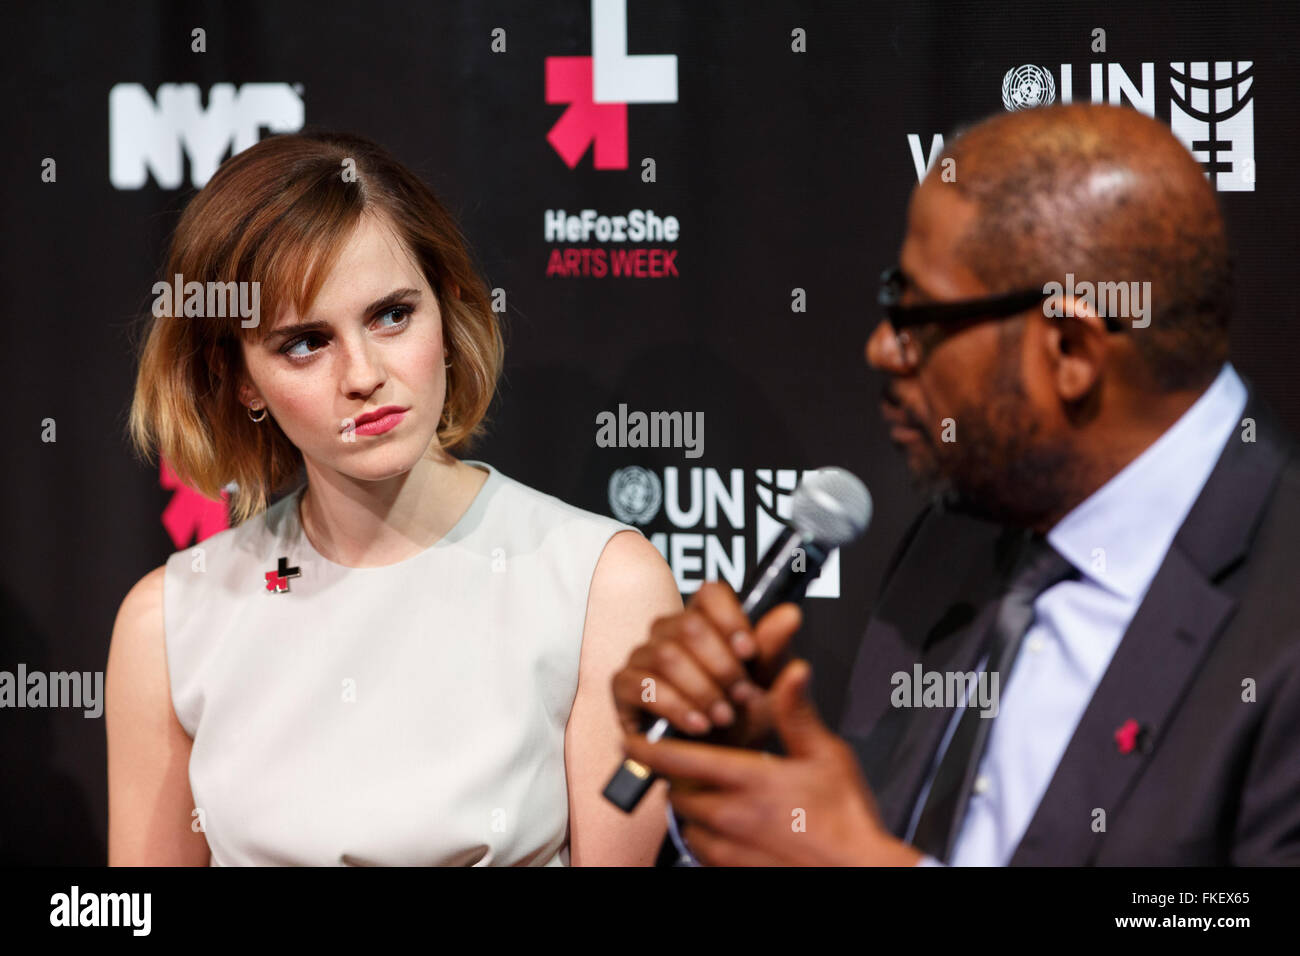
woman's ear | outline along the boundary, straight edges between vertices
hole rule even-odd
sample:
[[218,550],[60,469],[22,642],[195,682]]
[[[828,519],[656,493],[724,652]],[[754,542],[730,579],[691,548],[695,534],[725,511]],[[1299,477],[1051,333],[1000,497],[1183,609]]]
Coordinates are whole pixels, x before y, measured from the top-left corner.
[[[228,347],[214,350],[210,364],[214,380],[219,383],[232,377],[237,400],[247,408],[255,399],[261,399],[260,393],[253,383],[241,358],[237,355],[232,354]],[[240,346],[236,344],[232,347],[237,350]]]
[[238,384],[236,391],[238,399],[246,408],[251,406],[254,401],[262,401],[260,392],[252,382],[246,371],[241,370],[238,375]]

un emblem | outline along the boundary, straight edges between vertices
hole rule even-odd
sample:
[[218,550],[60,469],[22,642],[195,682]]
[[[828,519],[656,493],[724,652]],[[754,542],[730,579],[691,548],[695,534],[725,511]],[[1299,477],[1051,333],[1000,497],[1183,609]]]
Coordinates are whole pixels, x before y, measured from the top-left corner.
[[658,514],[662,501],[662,488],[660,480],[654,472],[638,466],[629,466],[614,472],[611,476],[608,487],[609,505],[615,517],[624,523],[642,525],[647,524]]
[[1054,80],[1050,71],[1031,64],[1027,64],[1011,69],[1005,74],[1002,87],[1002,100],[1005,110],[1012,111],[1027,109],[1048,105],[1054,102],[1056,93]]

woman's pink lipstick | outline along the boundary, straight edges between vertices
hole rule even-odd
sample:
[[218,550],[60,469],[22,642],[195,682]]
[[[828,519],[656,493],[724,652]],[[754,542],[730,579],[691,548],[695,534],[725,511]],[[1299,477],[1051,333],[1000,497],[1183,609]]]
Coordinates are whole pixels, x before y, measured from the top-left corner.
[[357,434],[368,435],[377,435],[389,431],[402,421],[408,409],[392,406],[388,406],[359,416],[355,423],[354,430]]

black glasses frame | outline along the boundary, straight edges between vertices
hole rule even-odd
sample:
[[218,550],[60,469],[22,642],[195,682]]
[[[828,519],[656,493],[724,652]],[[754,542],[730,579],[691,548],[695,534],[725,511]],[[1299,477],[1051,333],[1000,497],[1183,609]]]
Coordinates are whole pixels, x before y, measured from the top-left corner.
[[[1040,304],[1053,295],[1040,289],[1027,289],[973,299],[950,302],[926,303],[909,306],[901,305],[901,299],[908,284],[899,266],[892,266],[882,273],[878,302],[895,331],[926,324],[951,324],[978,318],[991,319],[1005,318]],[[1116,333],[1125,327],[1115,318],[1106,315],[1103,320],[1108,331]]]

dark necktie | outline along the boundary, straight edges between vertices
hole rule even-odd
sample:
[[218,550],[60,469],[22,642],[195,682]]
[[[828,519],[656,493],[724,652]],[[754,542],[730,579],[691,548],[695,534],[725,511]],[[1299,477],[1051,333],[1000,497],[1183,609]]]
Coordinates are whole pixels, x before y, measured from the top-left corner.
[[[913,845],[944,862],[948,862],[975,778],[993,717],[982,717],[973,700],[969,700],[935,775],[912,840]],[[1004,688],[1022,639],[1033,622],[1033,602],[1046,589],[1073,574],[1074,568],[1053,549],[1043,536],[1035,534],[1028,537],[1010,577],[1010,586],[1001,601],[991,637],[985,671],[999,674],[999,687]]]

